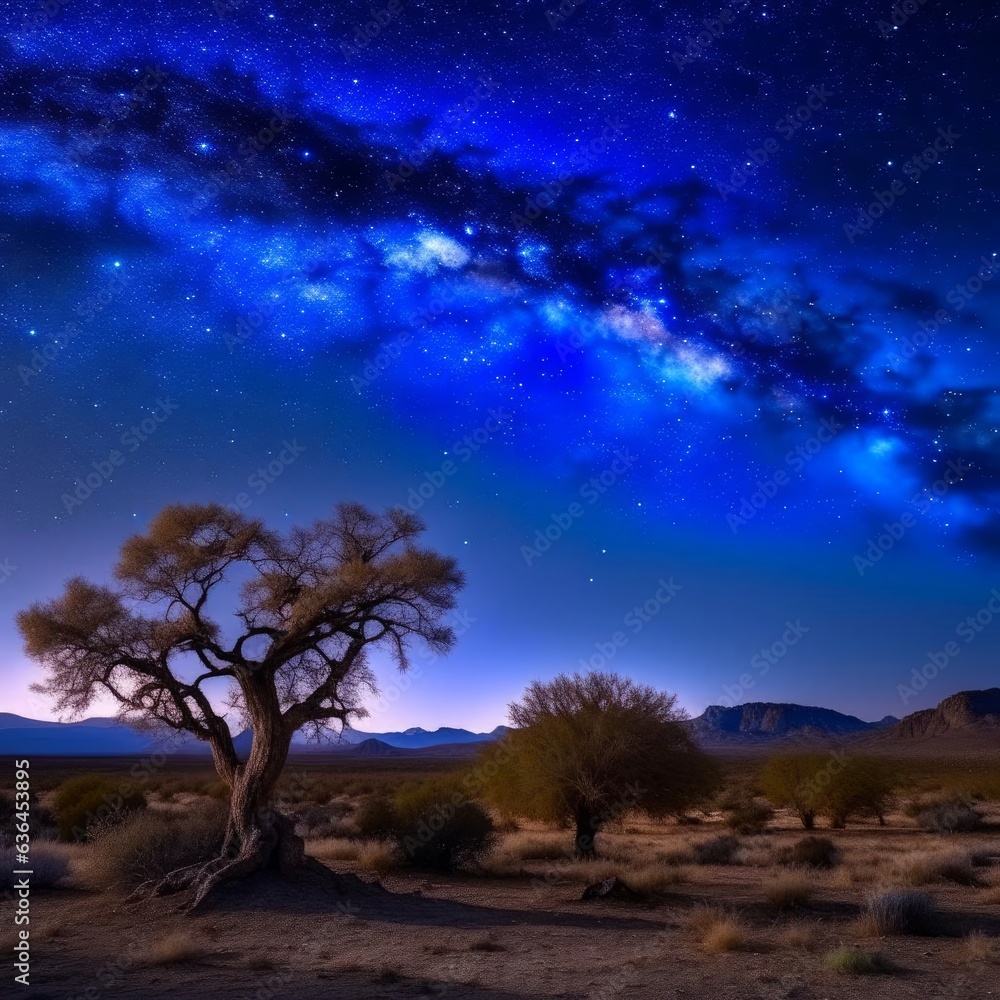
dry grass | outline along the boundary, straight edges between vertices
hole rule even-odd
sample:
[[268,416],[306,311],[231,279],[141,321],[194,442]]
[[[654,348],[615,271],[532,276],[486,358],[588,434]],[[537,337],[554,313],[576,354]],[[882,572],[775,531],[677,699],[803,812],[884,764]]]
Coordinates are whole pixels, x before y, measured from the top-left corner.
[[861,952],[848,947],[841,947],[828,954],[824,960],[824,968],[841,974],[852,975],[890,974],[895,970],[893,965],[879,953],[871,953]]
[[555,860],[567,858],[571,853],[570,836],[564,832],[543,833],[527,831],[521,831],[506,836],[494,852],[495,859],[502,864],[516,861],[537,860]]
[[969,853],[963,851],[931,852],[926,851],[909,854],[896,865],[896,871],[900,881],[907,885],[918,886],[944,881],[948,881],[967,886],[975,885],[978,881],[973,868],[972,859]]
[[205,955],[205,951],[189,932],[181,931],[170,934],[146,949],[139,958],[140,965],[165,965],[196,961]]
[[1000,886],[995,886],[986,889],[974,897],[976,902],[983,905],[1000,905]]
[[660,892],[672,887],[689,881],[690,875],[687,869],[679,866],[670,866],[658,864],[652,864],[629,870],[624,875],[625,882],[637,892],[646,894]]
[[931,897],[925,893],[897,889],[879,892],[868,898],[858,929],[865,935],[880,937],[899,934],[924,934],[933,932],[938,919],[938,913]]
[[959,959],[967,963],[982,962],[995,962],[1000,960],[1000,950],[997,939],[981,932],[974,932],[964,938],[959,949]]
[[767,881],[764,892],[765,897],[772,905],[781,910],[789,909],[807,904],[812,896],[813,890],[808,880],[802,877],[793,875],[786,875]]
[[359,866],[362,870],[375,875],[383,875],[400,867],[402,862],[398,850],[392,845],[378,841],[368,841],[360,844],[356,857]]
[[810,923],[794,923],[784,929],[778,936],[779,944],[788,949],[810,951],[818,944],[818,935],[816,926]]
[[332,837],[316,840],[311,840],[306,843],[306,854],[323,861],[356,861],[363,845],[359,841],[343,837]]
[[672,865],[681,865],[694,863],[695,859],[694,852],[690,844],[684,843],[679,845],[675,845],[655,852],[655,859],[665,864]]
[[691,926],[696,932],[705,953],[714,954],[745,949],[749,943],[749,936],[743,923],[734,915],[718,907],[700,906],[693,911],[691,918]]
[[575,882],[589,884],[607,879],[613,876],[623,877],[621,864],[601,859],[594,860],[578,861],[559,866],[557,870],[560,877]]

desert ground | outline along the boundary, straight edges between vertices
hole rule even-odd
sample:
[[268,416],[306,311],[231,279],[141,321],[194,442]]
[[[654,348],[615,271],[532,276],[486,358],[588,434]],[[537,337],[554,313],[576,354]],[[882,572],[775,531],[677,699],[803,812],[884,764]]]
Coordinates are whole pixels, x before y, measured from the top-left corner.
[[[477,868],[452,875],[401,867],[388,846],[358,837],[352,826],[353,809],[365,794],[457,765],[447,761],[344,761],[301,765],[316,778],[287,796],[311,855],[324,866],[290,880],[266,873],[227,886],[199,913],[187,914],[182,896],[131,899],[100,866],[90,844],[36,842],[36,859],[51,865],[50,886],[32,889],[32,998],[152,998],[445,997],[691,998],[990,997],[1000,993],[1000,805],[979,800],[983,823],[976,832],[942,834],[922,831],[905,810],[906,797],[996,772],[999,761],[981,758],[916,767],[924,777],[900,795],[884,826],[867,819],[833,831],[820,822],[811,835],[833,842],[830,867],[816,867],[795,857],[794,846],[808,835],[794,815],[779,810],[763,834],[732,834],[720,814],[707,809],[687,823],[623,816],[597,837],[598,859],[580,862],[570,857],[571,832],[528,822],[506,823],[488,857]],[[149,810],[175,816],[195,816],[220,805],[213,773],[204,763],[172,761],[149,796]],[[893,933],[873,920],[866,901],[882,889],[921,894],[921,923],[907,932]],[[119,773],[125,762],[52,762],[36,776],[40,806],[67,774],[98,770]],[[634,898],[581,900],[584,886],[617,874],[635,893]],[[4,901],[5,952],[13,950],[11,901]],[[729,774],[740,776],[753,769],[752,760],[728,760]]]

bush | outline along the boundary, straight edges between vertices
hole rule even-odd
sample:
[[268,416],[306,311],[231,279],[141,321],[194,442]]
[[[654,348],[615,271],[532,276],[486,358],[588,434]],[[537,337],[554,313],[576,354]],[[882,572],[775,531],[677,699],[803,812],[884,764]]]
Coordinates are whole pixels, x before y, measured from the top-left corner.
[[973,870],[972,856],[960,850],[940,853],[922,852],[906,856],[899,864],[899,872],[903,881],[910,885],[923,885],[940,881],[948,881],[967,886],[978,885],[978,880]]
[[132,782],[123,782],[99,775],[84,775],[65,782],[57,789],[53,801],[56,822],[61,839],[82,841],[89,838],[92,828],[117,825],[127,819],[130,815],[145,809],[147,805],[145,795]]
[[365,837],[377,839],[390,839],[395,835],[398,823],[398,817],[394,802],[384,795],[370,795],[362,801],[354,817],[355,824],[360,834]]
[[721,835],[696,844],[693,848],[694,859],[697,864],[714,864],[725,865],[733,863],[736,852],[740,846],[740,842],[737,837],[730,835]]
[[749,835],[763,833],[774,816],[774,811],[768,803],[751,795],[748,791],[740,790],[726,794],[719,803],[724,816],[726,826],[738,834]]
[[804,879],[792,876],[784,876],[769,881],[765,889],[765,898],[780,911],[804,905],[808,902],[812,894],[812,889],[808,882]]
[[408,863],[449,872],[462,865],[480,863],[495,843],[496,835],[492,818],[480,805],[466,798],[457,779],[439,778],[398,792],[395,801],[395,837]]
[[745,927],[737,917],[718,907],[700,906],[693,911],[690,923],[696,932],[705,951],[711,954],[743,949],[748,945],[749,940]]
[[154,810],[136,813],[119,825],[102,829],[88,845],[83,878],[91,888],[129,890],[148,881],[162,878],[176,869],[203,861],[208,861],[221,852],[229,811],[223,803],[213,801],[197,808],[196,812],[179,816]]
[[905,890],[891,890],[878,893],[870,897],[865,905],[864,918],[871,931],[879,936],[898,934],[924,934],[932,931],[937,912],[935,905],[931,897],[925,893]]
[[824,961],[824,967],[839,974],[856,975],[879,974],[891,974],[894,970],[894,966],[879,953],[870,953],[860,952],[847,947],[841,947],[828,954]]
[[832,841],[827,838],[808,836],[800,839],[794,844],[779,851],[778,856],[779,861],[784,864],[801,864],[816,868],[829,868],[835,865],[837,857],[837,851]]
[[948,800],[926,805],[917,811],[915,817],[917,823],[924,832],[944,833],[973,832],[982,826],[982,815],[968,803],[961,800]]

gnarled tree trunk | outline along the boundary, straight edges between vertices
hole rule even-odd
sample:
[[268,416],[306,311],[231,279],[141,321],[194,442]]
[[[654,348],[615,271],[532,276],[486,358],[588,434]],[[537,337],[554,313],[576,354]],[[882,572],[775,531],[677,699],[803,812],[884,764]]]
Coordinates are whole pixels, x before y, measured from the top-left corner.
[[598,826],[592,813],[586,807],[582,806],[575,810],[575,851],[576,857],[582,860],[590,860],[596,856],[596,850],[594,842]]
[[246,761],[239,762],[227,730],[210,739],[217,770],[230,787],[230,810],[222,851],[217,858],[172,872],[155,887],[156,894],[164,894],[194,887],[195,896],[191,909],[197,909],[221,883],[268,867],[287,873],[306,864],[303,839],[294,832],[294,823],[274,808],[274,790],[286,762],[292,733],[284,724],[276,696],[263,685],[253,684],[252,679],[243,685],[253,732],[251,749]]

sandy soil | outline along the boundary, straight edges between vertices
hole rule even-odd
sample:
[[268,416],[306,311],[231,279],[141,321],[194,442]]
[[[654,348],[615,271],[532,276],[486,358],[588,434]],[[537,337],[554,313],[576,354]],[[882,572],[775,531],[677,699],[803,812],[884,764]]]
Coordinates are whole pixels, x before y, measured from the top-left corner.
[[[581,902],[579,883],[545,884],[546,862],[525,862],[537,877],[391,875],[379,882],[354,876],[350,863],[329,863],[338,879],[309,877],[289,884],[266,876],[228,888],[200,915],[179,913],[180,896],[128,904],[121,898],[69,889],[37,891],[33,897],[32,984],[26,994],[36,1000],[191,997],[216,999],[446,997],[487,999],[528,997],[651,998],[881,998],[961,997],[967,1000],[1000,996],[1000,964],[967,960],[961,938],[972,931],[1000,935],[1000,907],[977,900],[977,889],[952,884],[928,887],[945,915],[938,935],[859,941],[852,927],[865,886],[838,887],[835,873],[815,873],[816,900],[787,916],[762,899],[762,880],[774,875],[748,866],[698,866],[694,882],[665,891],[647,903]],[[746,950],[705,955],[689,922],[694,908],[706,902],[735,907],[751,930]],[[900,968],[895,975],[848,977],[823,969],[823,954],[842,943],[884,953]],[[791,926],[805,928],[812,941],[790,945],[785,935]]]

